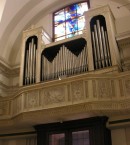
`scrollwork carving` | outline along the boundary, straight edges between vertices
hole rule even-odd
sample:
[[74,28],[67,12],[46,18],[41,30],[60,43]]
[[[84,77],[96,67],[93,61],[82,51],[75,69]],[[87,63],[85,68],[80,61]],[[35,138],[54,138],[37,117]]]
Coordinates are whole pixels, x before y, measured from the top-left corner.
[[111,99],[112,95],[112,92],[111,94],[112,90],[112,89],[110,85],[111,84],[110,80],[101,80],[99,81],[98,82],[98,98],[103,99]]
[[28,100],[27,105],[28,103],[28,108],[32,108],[33,110],[34,107],[38,107],[39,105],[39,91],[35,90],[37,91],[29,92],[28,95]]
[[45,89],[44,93],[44,97],[45,105],[48,105],[58,103],[65,102],[65,93],[66,87],[62,86],[60,87],[56,87],[48,89]]
[[79,101],[84,99],[83,86],[83,82],[81,81],[76,82],[72,83],[72,100],[75,101]]

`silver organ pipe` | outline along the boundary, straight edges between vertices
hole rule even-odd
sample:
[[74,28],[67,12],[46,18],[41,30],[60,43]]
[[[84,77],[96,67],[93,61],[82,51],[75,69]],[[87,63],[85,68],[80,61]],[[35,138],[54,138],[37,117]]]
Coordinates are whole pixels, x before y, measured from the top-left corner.
[[84,58],[83,68],[83,72],[84,72],[88,70],[87,59],[87,46],[85,46],[83,52],[84,55],[80,58]]
[[36,73],[36,44],[34,44],[34,40],[32,37],[31,41],[28,42],[28,47],[25,52],[26,52],[26,53],[25,57],[26,55],[25,62],[25,74],[24,79],[24,81],[25,79],[24,84],[27,85],[35,83]]
[[26,60],[25,64],[26,62],[25,66],[26,70],[25,71],[25,85],[29,84],[28,83],[28,60],[27,62],[28,58],[29,53],[27,49],[26,56]]
[[32,83],[34,83],[34,49],[35,45],[33,43],[32,52]]
[[79,58],[81,57],[81,59],[79,59],[79,64],[79,68],[81,65],[81,69],[79,69],[79,72],[82,72],[83,70],[83,66],[82,62],[83,54],[84,51],[83,50],[80,54],[80,57]]
[[110,50],[109,46],[109,42],[107,34],[107,31],[104,31],[105,35],[106,49],[107,47],[108,60],[109,60],[108,63],[109,61],[109,66],[113,65],[112,64],[111,61]]
[[70,58],[71,60],[71,54],[69,50],[68,59],[68,72],[69,70],[68,74],[69,76],[71,72],[70,68],[71,70],[71,63]]
[[100,69],[101,67],[101,62],[100,51],[98,37],[97,27],[98,26],[94,25],[94,30],[96,41],[96,47],[97,51],[98,63]]
[[102,66],[104,67],[105,66],[104,62],[104,58],[103,49],[102,40],[101,31],[100,24],[99,20],[96,21],[97,24],[97,28],[98,32],[99,42],[100,54],[101,58],[100,56]]
[[29,60],[28,58],[29,64],[28,66],[29,70],[28,74],[29,78],[29,85],[31,82],[30,83],[31,80],[31,76],[30,78],[31,74],[31,68],[30,70],[31,62],[31,43],[29,43]]
[[96,70],[98,67],[98,57],[97,53],[96,44],[95,35],[93,31],[92,33],[92,39],[93,45],[94,57]]
[[74,70],[75,66],[75,55],[72,55],[72,76],[75,72],[75,68]]
[[95,66],[94,64],[95,69],[98,69],[110,66],[112,65],[111,62],[110,51],[108,37],[106,28],[105,23],[105,18],[102,16],[97,16],[99,17],[92,19],[94,20],[92,24],[92,30],[91,34],[92,38],[92,42],[94,62]]
[[105,41],[105,37],[104,30],[103,26],[101,26],[101,30],[103,42],[104,54],[105,57],[104,57],[106,65],[106,67],[110,66],[108,64],[108,55]]
[[42,81],[45,80],[54,79],[64,76],[68,76],[76,74],[81,72],[81,73],[86,71],[87,69],[87,57],[86,48],[85,46],[83,50],[82,50],[78,56],[76,56],[68,49],[67,48],[67,47],[63,45],[60,49],[56,56],[54,58],[52,62],[50,62],[43,54],[42,57],[42,73],[41,77]]
[[33,47],[34,43],[32,38],[32,40],[30,50],[30,83],[32,83],[32,70],[33,60],[32,55],[33,57],[32,53],[33,55]]
[[36,79],[36,55],[37,57],[36,52],[36,43],[34,46],[34,71],[33,69],[34,75],[34,83]]

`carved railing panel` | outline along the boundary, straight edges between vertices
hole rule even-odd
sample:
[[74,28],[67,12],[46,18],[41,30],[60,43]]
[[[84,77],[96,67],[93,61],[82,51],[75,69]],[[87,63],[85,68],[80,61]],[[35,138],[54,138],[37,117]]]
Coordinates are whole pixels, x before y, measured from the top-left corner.
[[77,76],[70,78],[65,78],[61,80],[57,80],[49,82],[38,84],[33,86],[25,87],[21,88],[18,93],[15,97],[10,100],[6,99],[7,100],[0,101],[0,115],[1,113],[0,119],[7,118],[11,118],[18,115],[22,113],[30,112],[34,112],[40,110],[47,110],[51,109],[55,110],[55,109],[63,107],[67,109],[70,105],[72,108],[76,105],[81,106],[88,105],[89,109],[89,111],[93,112],[93,110],[97,110],[96,111],[100,110],[105,113],[105,112],[114,110],[118,111],[121,109],[120,108],[125,110],[126,109],[130,111],[130,75],[129,71],[124,73],[119,73],[118,75],[110,74],[105,75],[95,74],[85,74],[78,76]]

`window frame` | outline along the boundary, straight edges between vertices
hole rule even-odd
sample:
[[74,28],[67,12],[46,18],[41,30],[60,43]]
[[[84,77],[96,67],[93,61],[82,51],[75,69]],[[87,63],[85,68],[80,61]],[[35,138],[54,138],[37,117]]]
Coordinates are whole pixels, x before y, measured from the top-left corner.
[[83,127],[79,128],[81,127],[74,129],[76,128],[71,129],[71,127],[66,128],[68,129],[62,129],[64,130],[60,129],[62,130],[58,129],[54,130],[56,131],[48,132],[47,137],[47,145],[51,145],[48,143],[50,143],[49,138],[50,135],[59,134],[64,134],[65,136],[64,135],[65,139],[65,144],[63,145],[72,145],[73,140],[72,135],[73,132],[88,131],[89,133],[89,144],[91,145],[91,133],[92,135],[90,127]]
[[[90,3],[89,0],[84,0],[79,2],[71,3],[71,4],[67,5],[55,11],[55,12],[53,12],[53,24],[52,24],[52,32],[53,32],[53,42],[55,42],[56,38],[55,38],[55,21],[54,21],[54,18],[55,18],[55,13],[59,12],[60,11],[75,4],[73,5],[82,3],[87,2],[88,5],[88,10],[90,8]],[[67,35],[65,34],[65,35],[62,35],[66,37]],[[76,19],[79,17],[76,17]],[[60,37],[57,37],[57,38],[60,38]],[[64,21],[65,23],[66,21]],[[77,31],[78,33],[79,31]],[[59,39],[58,41],[60,41]],[[72,34],[72,33],[69,33]],[[61,39],[64,40],[64,39]],[[63,37],[61,36],[61,37]],[[81,17],[81,16],[80,17]],[[65,38],[66,39],[66,38]]]
[[[53,123],[43,124],[35,126],[35,127],[37,134],[37,144],[40,145],[49,145],[49,134],[63,133],[64,132],[69,136],[67,137],[71,136],[71,132],[86,130],[89,130],[89,139],[90,145],[111,145],[111,132],[106,126],[108,119],[108,117],[104,116],[99,116],[97,117],[86,118],[84,119],[74,120],[62,122],[57,122]],[[69,143],[64,145],[71,145],[72,140],[70,140]],[[72,138],[68,138],[70,139]]]

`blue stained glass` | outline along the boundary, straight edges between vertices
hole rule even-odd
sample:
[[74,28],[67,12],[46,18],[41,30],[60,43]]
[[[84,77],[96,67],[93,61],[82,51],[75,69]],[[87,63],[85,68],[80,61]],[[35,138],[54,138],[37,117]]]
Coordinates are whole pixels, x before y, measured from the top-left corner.
[[65,23],[64,23],[57,25],[57,27],[55,27],[55,37],[59,37],[65,35]]
[[76,5],[74,5],[67,7],[65,10],[66,20],[74,18],[77,16],[76,9],[77,11]]
[[75,33],[78,29],[77,21],[78,23],[77,19],[71,19],[73,20],[68,20],[70,21],[66,22],[66,26],[67,34],[70,33]]
[[85,25],[85,20],[84,15],[83,17],[84,12],[88,10],[88,7],[87,2],[81,2],[83,3],[79,3],[77,4],[71,5],[55,13],[54,18],[54,24],[55,40],[57,41],[67,38],[72,37],[78,34],[82,34],[82,30],[84,29]]
[[57,24],[61,23],[65,21],[65,17],[63,9],[62,11],[61,11],[58,13],[56,13],[54,18],[55,24]]

